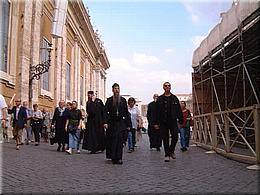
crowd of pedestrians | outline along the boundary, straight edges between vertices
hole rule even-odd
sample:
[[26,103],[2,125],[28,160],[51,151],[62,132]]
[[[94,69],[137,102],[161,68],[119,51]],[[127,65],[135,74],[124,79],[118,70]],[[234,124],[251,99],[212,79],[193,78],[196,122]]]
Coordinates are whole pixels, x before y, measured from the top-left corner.
[[[10,134],[6,133],[12,128],[12,134],[16,144],[16,149],[19,150],[21,145],[25,144],[28,145],[33,142],[36,147],[42,142],[50,142],[51,145],[57,144],[57,151],[65,152],[68,154],[81,153],[81,149],[90,151],[90,154],[101,153],[106,150],[106,158],[114,164],[123,164],[123,147],[127,146],[129,154],[136,150],[136,143],[141,139],[143,122],[140,111],[136,105],[136,101],[132,96],[127,100],[120,95],[120,86],[116,82],[112,87],[113,95],[106,100],[105,104],[100,99],[95,96],[93,91],[88,91],[88,99],[86,103],[86,110],[78,108],[78,103],[74,101],[66,103],[64,100],[59,101],[58,106],[53,113],[48,112],[47,107],[40,110],[38,104],[33,104],[33,109],[30,109],[26,100],[22,104],[20,99],[15,99],[15,105],[13,106],[13,97],[10,103],[7,105],[3,96],[0,94],[0,107],[1,111],[0,116],[1,120],[0,139],[1,144],[4,138],[10,141]],[[171,93],[171,85],[168,81],[163,84],[164,93],[160,96],[155,93],[153,97],[154,101],[149,103],[147,112],[148,128],[148,133],[150,144],[150,149],[160,151],[163,143],[165,155],[164,161],[168,162],[172,159],[176,159],[175,149],[178,139],[178,134],[180,133],[181,150],[184,152],[188,150],[190,135],[190,128],[192,125],[192,117],[190,112],[186,107],[186,103],[183,101],[179,102],[178,98]]]

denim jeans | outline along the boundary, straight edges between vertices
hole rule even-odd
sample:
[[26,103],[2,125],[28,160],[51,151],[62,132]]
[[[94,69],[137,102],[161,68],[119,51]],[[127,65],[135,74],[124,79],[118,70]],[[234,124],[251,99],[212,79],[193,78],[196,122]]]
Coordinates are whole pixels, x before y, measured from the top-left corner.
[[188,128],[180,128],[180,138],[181,148],[185,148],[189,147],[190,131],[190,129]]
[[129,131],[128,134],[128,147],[129,151],[131,149],[133,149],[133,136],[131,131]]
[[4,127],[3,128],[1,122],[0,124],[0,140],[1,144],[3,141],[3,137]]
[[79,140],[80,134],[80,130],[75,131],[77,132],[70,132],[69,135],[69,148],[75,149],[79,149],[79,143],[80,145]]

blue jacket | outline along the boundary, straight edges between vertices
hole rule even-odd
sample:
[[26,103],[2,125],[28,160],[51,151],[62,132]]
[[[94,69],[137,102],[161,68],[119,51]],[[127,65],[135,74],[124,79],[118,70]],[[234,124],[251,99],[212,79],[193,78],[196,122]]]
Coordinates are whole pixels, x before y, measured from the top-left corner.
[[24,127],[27,122],[27,115],[26,108],[22,106],[20,108],[18,115],[18,121],[16,118],[16,107],[15,105],[12,109],[8,109],[8,114],[13,114],[13,127],[16,127],[20,129],[24,128]]

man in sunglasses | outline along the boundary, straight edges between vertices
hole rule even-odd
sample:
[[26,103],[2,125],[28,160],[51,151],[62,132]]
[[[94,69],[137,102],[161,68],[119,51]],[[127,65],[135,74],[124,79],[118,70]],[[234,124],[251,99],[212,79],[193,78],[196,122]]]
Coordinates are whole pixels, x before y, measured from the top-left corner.
[[[165,162],[169,162],[170,158],[175,159],[176,157],[174,152],[178,139],[178,122],[182,124],[183,118],[183,117],[178,98],[174,95],[171,92],[171,85],[168,81],[163,84],[164,94],[158,97],[156,104],[155,113],[154,129],[160,129],[164,147],[165,153]],[[171,135],[171,143],[169,146],[169,131]]]
[[15,102],[16,105],[12,107],[13,106],[9,104],[8,107],[8,114],[13,114],[13,132],[14,138],[16,141],[16,150],[18,150],[20,149],[19,145],[21,145],[21,141],[22,137],[23,128],[26,127],[27,119],[27,115],[26,108],[22,106],[21,105],[21,100],[19,99],[18,98]]

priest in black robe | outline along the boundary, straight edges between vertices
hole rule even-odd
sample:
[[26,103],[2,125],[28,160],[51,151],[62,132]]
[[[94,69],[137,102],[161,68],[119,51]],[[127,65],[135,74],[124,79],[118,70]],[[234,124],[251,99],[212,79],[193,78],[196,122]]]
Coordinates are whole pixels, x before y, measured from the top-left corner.
[[95,97],[93,91],[89,91],[88,94],[88,100],[86,104],[87,119],[85,135],[84,136],[82,148],[83,149],[91,151],[91,155],[101,151],[102,153],[105,149],[105,140],[104,119],[104,114],[105,116],[104,109],[104,105],[101,99]]
[[150,149],[156,148],[158,152],[159,150],[160,152],[160,148],[162,145],[162,141],[160,133],[160,129],[155,129],[154,127],[155,115],[156,103],[158,96],[158,94],[154,94],[153,98],[154,100],[154,101],[148,104],[147,116],[148,124],[148,133],[150,145]]
[[121,96],[120,95],[120,89],[119,85],[116,82],[112,87],[113,95],[107,99],[105,106],[106,117],[106,121],[104,126],[106,129],[106,155],[107,159],[112,159],[112,163],[115,164],[123,164],[122,158],[123,154],[123,146],[126,142],[127,138],[127,133],[129,129],[130,131],[131,125],[131,121],[130,114],[128,111],[127,103],[126,99]]

